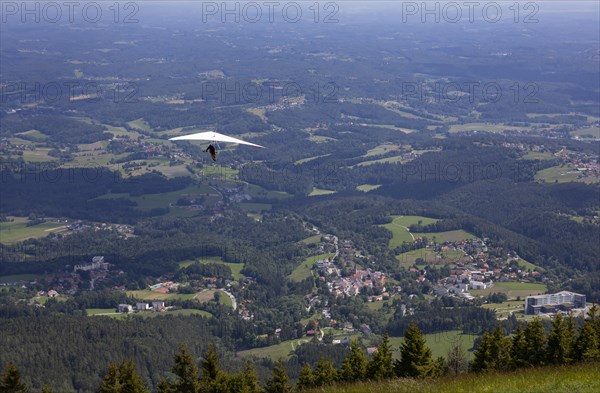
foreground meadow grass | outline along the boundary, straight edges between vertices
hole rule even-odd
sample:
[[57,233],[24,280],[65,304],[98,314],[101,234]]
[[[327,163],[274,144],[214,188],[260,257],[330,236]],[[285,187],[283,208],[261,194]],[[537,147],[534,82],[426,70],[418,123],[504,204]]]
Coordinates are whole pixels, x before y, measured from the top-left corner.
[[380,382],[373,382],[339,386],[324,387],[307,391],[311,393],[321,392],[334,393],[434,393],[461,393],[482,392],[505,393],[591,393],[600,392],[600,363],[590,363],[576,365],[525,369],[509,373],[465,374],[455,378],[449,377],[433,380],[397,379]]

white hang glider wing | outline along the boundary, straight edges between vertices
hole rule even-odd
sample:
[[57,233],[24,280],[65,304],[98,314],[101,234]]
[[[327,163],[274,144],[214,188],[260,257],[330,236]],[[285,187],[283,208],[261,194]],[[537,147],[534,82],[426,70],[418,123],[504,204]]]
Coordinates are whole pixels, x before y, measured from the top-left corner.
[[266,147],[262,146],[225,135],[210,131],[211,132],[206,132],[187,135],[170,138],[169,140],[173,141],[182,140],[198,140],[202,141],[223,142],[233,143],[247,145],[262,148]]

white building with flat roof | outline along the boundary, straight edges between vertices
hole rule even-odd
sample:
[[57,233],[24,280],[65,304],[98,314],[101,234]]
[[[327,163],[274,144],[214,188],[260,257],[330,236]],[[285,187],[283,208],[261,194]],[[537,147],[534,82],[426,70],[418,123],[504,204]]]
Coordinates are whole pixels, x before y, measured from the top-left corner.
[[584,308],[586,305],[586,295],[566,291],[562,291],[557,293],[533,296],[528,296],[525,300],[525,313],[530,314],[549,313],[559,311],[567,311],[574,308]]

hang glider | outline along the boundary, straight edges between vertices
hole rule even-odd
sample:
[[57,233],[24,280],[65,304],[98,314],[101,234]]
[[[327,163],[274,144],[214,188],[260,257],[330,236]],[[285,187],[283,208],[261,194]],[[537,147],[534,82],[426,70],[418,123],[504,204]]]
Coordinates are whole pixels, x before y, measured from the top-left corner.
[[218,143],[219,142],[233,143],[247,145],[262,148],[266,147],[256,144],[252,143],[225,135],[211,131],[208,132],[205,132],[187,135],[170,138],[169,140],[173,141],[182,140],[193,140],[214,142]]

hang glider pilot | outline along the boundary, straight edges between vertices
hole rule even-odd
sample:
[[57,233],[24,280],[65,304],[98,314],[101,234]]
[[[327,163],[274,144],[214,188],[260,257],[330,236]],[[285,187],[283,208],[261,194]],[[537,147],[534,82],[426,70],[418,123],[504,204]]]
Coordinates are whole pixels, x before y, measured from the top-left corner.
[[205,151],[205,152],[209,152],[211,156],[213,161],[216,161],[216,151],[213,145],[211,144],[209,144],[209,145]]

